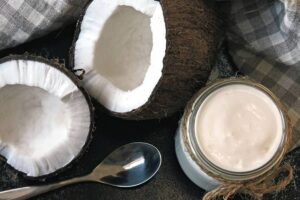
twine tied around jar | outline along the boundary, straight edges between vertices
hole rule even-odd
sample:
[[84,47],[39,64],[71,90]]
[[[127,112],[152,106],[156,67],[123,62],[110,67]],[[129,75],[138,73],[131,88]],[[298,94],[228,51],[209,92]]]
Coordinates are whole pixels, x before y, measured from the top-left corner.
[[[292,137],[292,125],[291,120],[288,115],[285,107],[277,97],[273,97],[277,105],[281,110],[285,116],[286,128],[285,133],[286,131],[285,139],[283,142],[282,149],[281,153],[277,160],[275,165],[271,169],[264,173],[254,178],[245,180],[228,180],[217,173],[214,173],[208,170],[203,163],[199,161],[199,160],[195,154],[190,143],[188,134],[189,130],[189,121],[193,111],[195,103],[200,95],[209,87],[214,84],[223,82],[225,79],[221,79],[209,84],[207,87],[201,89],[191,100],[188,104],[184,113],[181,123],[181,130],[185,146],[191,157],[205,173],[216,180],[220,181],[220,186],[213,190],[206,193],[202,200],[213,200],[219,197],[223,197],[224,200],[227,200],[235,194],[238,193],[244,193],[249,195],[256,199],[261,199],[263,195],[268,193],[277,192],[284,189],[294,178],[293,172],[293,168],[288,162],[282,163],[285,156],[289,149]],[[258,84],[246,77],[236,78],[227,79],[228,80],[241,80],[249,82],[253,84]],[[281,175],[285,173],[283,178]]]
[[[264,177],[263,177],[257,180],[248,182],[249,183],[235,183],[237,184],[231,183],[226,183],[211,191],[207,193],[206,194],[203,198],[203,200],[212,200],[217,198],[218,197],[223,197],[224,200],[227,200],[236,193],[245,193],[250,195],[256,199],[260,199],[262,198],[264,194],[268,193],[277,192],[283,190],[290,182],[293,178],[293,170],[292,166],[288,163],[285,163],[284,165],[274,170],[275,171],[268,176]],[[274,183],[274,179],[278,178],[278,176],[283,172],[287,172],[287,175],[281,180],[276,183]]]

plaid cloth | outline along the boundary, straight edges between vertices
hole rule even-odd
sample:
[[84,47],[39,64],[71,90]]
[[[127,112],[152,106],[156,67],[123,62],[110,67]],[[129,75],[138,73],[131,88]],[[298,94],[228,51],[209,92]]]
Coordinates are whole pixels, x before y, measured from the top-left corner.
[[67,23],[73,20],[77,19],[88,0],[0,0],[0,50],[5,48],[12,47],[24,42],[43,35],[53,30],[58,28]]
[[227,34],[229,50],[233,60],[242,73],[256,80],[269,88],[281,99],[288,109],[288,112],[291,117],[294,126],[293,133],[293,148],[300,146],[300,37],[300,5],[297,4],[297,0],[234,0],[230,2],[230,7],[228,15],[227,28],[228,26]]

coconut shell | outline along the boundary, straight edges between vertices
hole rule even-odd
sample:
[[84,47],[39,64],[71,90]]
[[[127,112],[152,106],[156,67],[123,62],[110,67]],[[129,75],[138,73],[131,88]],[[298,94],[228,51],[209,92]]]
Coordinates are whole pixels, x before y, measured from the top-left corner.
[[[139,108],[127,113],[118,113],[109,111],[110,114],[122,118],[134,120],[157,119],[163,118],[171,115],[178,111],[182,111],[188,101],[193,95],[198,90],[205,85],[210,73],[220,44],[222,39],[221,23],[214,9],[205,4],[203,0],[160,0],[162,6],[166,27],[166,51],[163,63],[164,65],[162,72],[162,76],[152,93],[147,103]],[[80,28],[83,16],[77,24],[73,45],[70,51],[70,59],[71,67],[74,68],[74,53],[76,42],[80,33]]]
[[[27,179],[32,180],[45,181],[48,179],[58,175],[70,168],[76,163],[78,162],[83,155],[88,149],[88,147],[93,137],[93,133],[95,130],[94,109],[92,102],[90,97],[82,86],[82,85],[78,77],[77,77],[71,72],[65,68],[63,64],[59,63],[58,60],[54,59],[47,59],[40,56],[30,55],[26,53],[27,54],[21,55],[11,55],[0,59],[0,64],[13,60],[28,60],[35,61],[47,64],[57,69],[68,77],[78,88],[81,91],[87,102],[89,107],[90,113],[91,125],[90,123],[89,131],[85,144],[82,148],[79,154],[70,162],[65,166],[51,173],[44,175],[35,177],[31,176],[28,176],[22,172],[18,172],[21,174]],[[6,158],[1,155],[0,156],[1,159],[6,160]],[[9,165],[10,167],[14,169],[13,167]]]

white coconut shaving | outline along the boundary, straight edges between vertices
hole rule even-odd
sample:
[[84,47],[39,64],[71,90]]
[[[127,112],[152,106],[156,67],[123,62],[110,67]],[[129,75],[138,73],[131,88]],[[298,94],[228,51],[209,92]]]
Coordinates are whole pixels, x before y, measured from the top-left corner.
[[6,158],[8,163],[13,167],[18,170],[25,173],[29,176],[39,176],[51,173],[65,166],[75,158],[79,154],[87,139],[91,122],[89,106],[83,94],[74,83],[63,73],[57,69],[41,62],[25,60],[12,60],[4,63],[0,64],[0,154]]
[[166,34],[164,18],[161,6],[159,2],[152,0],[94,0],[89,6],[82,21],[80,34],[76,43],[74,55],[75,69],[86,69],[86,73],[83,81],[90,94],[109,110],[122,113],[131,111],[140,107],[146,103],[162,75],[163,63],[166,47]]

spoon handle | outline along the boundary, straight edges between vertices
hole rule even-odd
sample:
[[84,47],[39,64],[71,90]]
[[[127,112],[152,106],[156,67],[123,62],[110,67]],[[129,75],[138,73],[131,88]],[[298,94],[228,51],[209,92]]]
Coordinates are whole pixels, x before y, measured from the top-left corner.
[[0,192],[0,200],[24,200],[38,195],[44,193],[72,184],[80,182],[92,181],[91,180],[89,176],[82,176],[84,177],[79,177],[67,180],[52,184],[37,186],[31,186],[13,189]]

